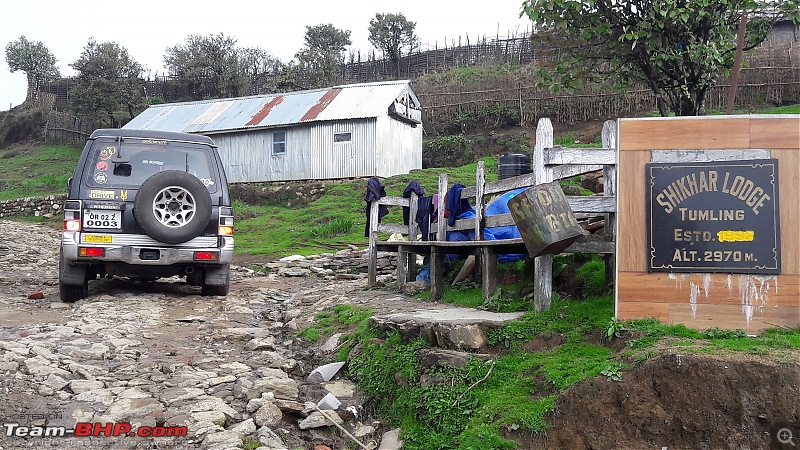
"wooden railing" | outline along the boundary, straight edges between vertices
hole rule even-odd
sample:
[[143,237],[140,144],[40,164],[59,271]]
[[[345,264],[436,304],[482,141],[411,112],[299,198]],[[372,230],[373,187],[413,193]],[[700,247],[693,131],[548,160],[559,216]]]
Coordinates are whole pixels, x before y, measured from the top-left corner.
[[[377,251],[398,252],[397,280],[400,287],[416,273],[416,254],[431,254],[431,296],[435,301],[442,297],[443,285],[444,255],[449,254],[473,254],[479,257],[484,297],[489,297],[495,292],[497,285],[496,271],[498,254],[528,253],[522,238],[512,239],[484,240],[484,229],[491,227],[516,225],[511,214],[485,216],[486,197],[571,177],[585,173],[602,170],[604,178],[604,193],[599,196],[567,196],[567,201],[578,219],[604,215],[605,235],[586,235],[566,249],[563,253],[596,253],[610,255],[614,253],[615,197],[616,171],[616,122],[608,121],[604,124],[602,136],[603,148],[566,148],[553,146],[553,127],[549,119],[543,118],[537,123],[536,142],[532,160],[533,173],[486,183],[484,162],[479,162],[476,172],[475,185],[463,188],[461,198],[469,198],[475,210],[475,217],[457,220],[453,226],[448,226],[444,214],[446,206],[444,199],[449,186],[447,174],[440,174],[438,185],[438,217],[431,231],[431,240],[425,241],[419,240],[419,227],[414,219],[417,213],[418,197],[413,194],[408,198],[388,196],[372,202],[371,207],[369,242],[369,286],[376,284]],[[535,258],[534,283],[534,302],[537,310],[549,308],[552,296],[552,254]],[[409,207],[409,225],[377,222],[379,205]],[[474,230],[475,241],[447,241],[447,231]],[[388,241],[379,239],[381,233],[399,233],[407,237],[407,241]],[[607,280],[613,277],[612,258],[606,257]]]

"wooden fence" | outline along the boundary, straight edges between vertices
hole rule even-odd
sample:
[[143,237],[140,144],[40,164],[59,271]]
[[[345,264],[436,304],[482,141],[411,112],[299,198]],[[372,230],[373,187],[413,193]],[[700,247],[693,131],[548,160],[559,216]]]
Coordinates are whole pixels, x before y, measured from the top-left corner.
[[[601,236],[585,236],[566,249],[564,253],[593,253],[614,254],[613,236],[615,221],[615,160],[616,122],[607,121],[602,132],[604,149],[554,147],[552,122],[543,117],[537,127],[532,173],[486,183],[482,162],[477,166],[475,186],[464,188],[461,192],[461,198],[474,198],[475,218],[459,219],[450,227],[444,216],[448,179],[446,174],[440,174],[438,186],[438,215],[435,228],[431,223],[431,232],[436,236],[429,241],[416,240],[419,228],[413,220],[409,220],[409,225],[378,223],[379,205],[409,207],[411,219],[415,217],[419,198],[413,194],[408,198],[388,196],[372,202],[371,207],[369,242],[369,267],[368,284],[372,287],[376,282],[378,251],[398,252],[397,282],[401,287],[416,271],[414,254],[431,254],[431,296],[435,301],[442,297],[443,289],[443,273],[444,255],[454,253],[473,254],[480,258],[484,297],[490,297],[496,289],[497,253],[528,253],[522,239],[483,240],[484,228],[517,225],[510,213],[485,217],[484,212],[485,196],[504,193],[510,190],[538,185],[602,169],[605,179],[603,197],[566,196],[570,207],[580,218],[604,216],[605,235]],[[552,296],[552,254],[535,258],[534,291],[534,302],[537,310],[549,308]],[[475,241],[447,241],[447,232],[474,229]],[[408,237],[408,241],[385,241],[379,239],[379,233],[400,233]],[[611,259],[607,258],[610,272]]]
[[62,144],[82,144],[97,127],[96,123],[90,121],[85,118],[76,116],[68,113],[53,110],[48,113],[44,129],[45,139],[52,142],[56,142]]

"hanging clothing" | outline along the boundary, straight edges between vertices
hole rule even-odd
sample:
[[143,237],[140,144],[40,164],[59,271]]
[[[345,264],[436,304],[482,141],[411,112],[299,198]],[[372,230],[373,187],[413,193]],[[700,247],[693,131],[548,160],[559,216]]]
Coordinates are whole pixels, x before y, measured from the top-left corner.
[[[432,208],[432,196],[424,196],[424,189],[417,180],[412,180],[408,185],[403,192],[403,198],[410,198],[412,193],[418,195],[418,207],[415,221],[419,226],[423,241],[429,241],[430,227]],[[405,225],[409,224],[410,207],[403,207],[403,216]]]
[[[424,190],[420,184],[417,180],[412,180],[407,186],[404,190],[402,196],[405,198],[410,198],[412,193],[416,194],[418,196],[424,195]],[[407,226],[409,223],[409,215],[410,207],[403,207],[403,223]]]
[[466,187],[462,184],[456,182],[449,190],[447,194],[446,205],[447,211],[449,211],[447,222],[449,226],[454,226],[457,219],[466,212],[470,211],[474,213],[474,209],[469,202],[469,199],[461,199],[461,191]]
[[[369,237],[371,222],[371,207],[372,201],[378,200],[386,195],[385,188],[377,177],[371,177],[368,181],[364,200],[367,202],[366,209],[366,214],[365,237]],[[388,208],[384,205],[379,205],[378,214],[378,222],[380,223],[381,219],[389,213]]]

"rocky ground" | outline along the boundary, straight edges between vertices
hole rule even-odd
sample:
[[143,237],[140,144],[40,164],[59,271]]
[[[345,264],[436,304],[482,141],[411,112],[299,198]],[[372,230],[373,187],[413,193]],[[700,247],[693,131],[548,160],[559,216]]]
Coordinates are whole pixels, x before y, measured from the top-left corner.
[[[353,384],[346,380],[307,381],[316,365],[333,361],[335,356],[304,347],[297,340],[296,329],[305,328],[313,314],[336,304],[368,305],[380,312],[403,312],[415,309],[419,303],[387,290],[365,291],[366,278],[330,264],[300,264],[265,275],[239,266],[233,271],[231,293],[226,297],[200,297],[199,289],[171,279],[143,285],[125,280],[97,280],[90,283],[90,297],[73,304],[61,303],[58,297],[58,232],[49,226],[0,221],[0,324],[0,424],[17,423],[10,436],[6,425],[0,434],[0,450],[27,448],[91,448],[95,449],[184,448],[225,449],[232,448],[293,449],[327,445],[333,448],[347,439],[327,426],[331,423],[303,402],[317,402],[330,391],[346,405],[339,407],[347,428],[363,443],[379,444],[386,427],[358,416],[359,409],[343,407],[358,404]],[[78,422],[130,423],[133,431],[143,427],[188,427],[186,437],[21,437],[22,427],[72,425]],[[323,261],[341,259],[348,255],[324,255]],[[297,276],[316,272],[318,276]]]

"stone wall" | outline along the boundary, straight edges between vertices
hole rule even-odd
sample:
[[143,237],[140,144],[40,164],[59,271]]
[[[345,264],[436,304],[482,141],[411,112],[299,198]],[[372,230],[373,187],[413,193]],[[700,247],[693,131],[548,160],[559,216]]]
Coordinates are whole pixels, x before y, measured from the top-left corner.
[[66,195],[61,194],[43,197],[28,197],[3,201],[0,201],[0,218],[15,216],[27,216],[44,217],[49,218],[61,212]]

